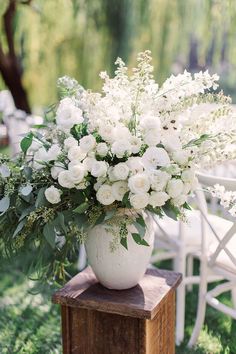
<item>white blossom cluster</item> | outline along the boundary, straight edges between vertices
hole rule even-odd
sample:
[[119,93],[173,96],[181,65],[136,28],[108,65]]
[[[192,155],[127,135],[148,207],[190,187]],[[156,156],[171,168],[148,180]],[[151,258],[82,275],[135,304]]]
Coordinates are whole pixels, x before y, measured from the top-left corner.
[[234,191],[230,191],[226,190],[224,186],[217,184],[213,186],[215,187],[209,187],[208,189],[212,195],[212,196],[217,198],[220,200],[220,204],[226,209],[228,210],[230,214],[234,217],[236,217],[236,192]]
[[[228,112],[226,108],[216,115],[210,112],[204,119],[197,117],[192,118],[191,113],[197,105],[196,97],[201,101],[204,93],[217,88],[218,76],[203,72],[192,75],[185,71],[182,75],[171,76],[160,88],[153,78],[150,51],[138,54],[137,66],[129,77],[127,68],[120,58],[116,61],[117,67],[114,78],[110,78],[105,71],[100,75],[104,82],[102,94],[86,91],[74,92],[60,101],[56,113],[56,131],[59,137],[55,140],[55,133],[49,146],[40,144],[31,146],[31,153],[33,153],[33,166],[37,170],[49,165],[51,176],[55,182],[45,192],[47,200],[54,205],[61,201],[65,189],[89,190],[91,198],[95,198],[95,202],[105,206],[122,203],[125,195],[133,209],[160,208],[168,203],[180,209],[185,203],[188,195],[196,186],[195,170],[199,162],[205,158],[206,152],[213,140],[205,137],[201,141],[201,134],[214,134],[213,125],[219,120],[223,121],[225,134],[227,133]],[[227,142],[217,141],[216,137],[213,142],[221,154]],[[76,83],[65,78],[59,82],[75,89]],[[204,129],[200,127],[204,121]]]

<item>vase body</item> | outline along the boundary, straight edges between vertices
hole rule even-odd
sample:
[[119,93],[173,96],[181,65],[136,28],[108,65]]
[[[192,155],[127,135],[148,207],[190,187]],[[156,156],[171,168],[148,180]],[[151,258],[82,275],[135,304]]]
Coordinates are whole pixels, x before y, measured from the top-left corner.
[[128,229],[129,231],[127,239],[128,250],[119,243],[116,245],[115,249],[111,250],[111,244],[114,239],[114,233],[119,231],[118,227],[114,227],[111,229],[107,228],[106,224],[101,224],[96,226],[89,231],[86,243],[86,248],[88,261],[94,272],[99,282],[107,288],[119,290],[131,288],[138,284],[138,283],[143,276],[149,263],[153,248],[154,240],[154,233],[153,220],[150,214],[145,214],[146,232],[144,239],[146,240],[149,246],[138,245],[132,238],[131,232],[137,233],[136,229],[133,225],[129,225]]

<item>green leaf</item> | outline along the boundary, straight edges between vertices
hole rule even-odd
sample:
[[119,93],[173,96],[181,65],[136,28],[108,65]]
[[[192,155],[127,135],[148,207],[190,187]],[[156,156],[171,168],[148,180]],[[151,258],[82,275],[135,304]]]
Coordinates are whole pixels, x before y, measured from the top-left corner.
[[49,223],[45,225],[43,229],[43,234],[45,238],[52,248],[54,249],[55,247],[56,234],[54,229],[54,225]]
[[7,196],[3,197],[0,201],[0,211],[2,214],[0,215],[3,215],[8,209],[10,205],[10,198]]
[[81,214],[85,212],[89,207],[89,203],[85,202],[84,202],[75,209],[72,211],[80,214]]
[[31,180],[32,176],[32,168],[27,166],[25,166],[23,170],[23,172],[25,176],[28,180]]
[[3,164],[0,166],[0,173],[3,178],[6,178],[10,176],[11,174],[10,170],[7,165]]
[[127,237],[122,237],[120,241],[121,245],[128,250]]
[[134,223],[133,223],[141,238],[143,238],[145,236],[146,230],[146,225],[144,226],[140,225],[138,222],[134,221]]
[[32,128],[37,129],[48,128],[48,126],[44,124],[35,124],[37,125],[33,125]]
[[102,213],[97,219],[94,225],[98,225],[103,223],[105,219],[106,214],[104,213]]
[[129,199],[129,192],[130,191],[126,192],[122,200],[122,204],[127,208],[131,208],[131,205]]
[[192,210],[192,208],[186,201],[183,205],[184,208],[190,210]]
[[166,215],[171,218],[175,220],[177,220],[179,215],[180,215],[180,211],[179,208],[176,207],[169,202],[167,202],[165,206],[162,207],[163,210]]
[[25,186],[20,188],[20,192],[23,196],[27,196],[32,192],[33,188],[30,184],[29,184]]
[[37,208],[47,205],[48,203],[46,199],[45,194],[46,187],[44,187],[40,189],[39,190],[36,200],[35,204],[36,208]]
[[144,239],[140,237],[140,235],[136,233],[132,233],[132,236],[134,240],[138,245],[149,246],[149,245]]
[[65,224],[65,220],[64,216],[62,212],[58,212],[57,217],[59,224],[59,225],[66,235],[67,231]]
[[21,150],[22,150],[24,154],[26,154],[29,148],[32,144],[33,140],[33,135],[31,131],[30,133],[21,140],[20,144]]
[[104,221],[110,220],[114,215],[116,211],[115,209],[113,210],[107,211],[106,214]]
[[17,228],[16,228],[12,237],[14,238],[23,228],[27,221],[26,219],[22,220],[17,226]]
[[19,221],[23,220],[26,216],[28,216],[31,212],[35,210],[35,206],[31,206],[23,210],[19,219]]
[[136,218],[136,222],[145,228],[146,228],[145,220],[144,219],[142,216],[143,215],[140,215]]

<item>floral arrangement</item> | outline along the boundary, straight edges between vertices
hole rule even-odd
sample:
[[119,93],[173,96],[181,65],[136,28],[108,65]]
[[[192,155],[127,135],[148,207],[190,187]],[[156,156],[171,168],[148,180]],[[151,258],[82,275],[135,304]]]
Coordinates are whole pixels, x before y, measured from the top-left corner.
[[[37,269],[39,274],[47,278],[51,275],[56,279],[64,276],[66,267],[77,253],[80,242],[85,241],[87,230],[98,223],[119,224],[119,242],[127,249],[127,226],[130,222],[127,216],[117,220],[116,211],[120,208],[127,208],[133,211],[132,221],[138,232],[131,235],[140,246],[149,246],[144,239],[146,225],[141,211],[147,211],[161,216],[166,214],[176,218],[184,215],[184,210],[189,207],[187,203],[188,196],[196,187],[195,169],[201,166],[206,166],[235,156],[235,119],[231,111],[229,98],[220,93],[214,93],[218,86],[218,76],[203,72],[192,75],[186,71],[182,74],[169,77],[160,88],[153,78],[150,51],[145,51],[137,56],[137,66],[130,74],[124,63],[119,57],[116,62],[117,67],[114,78],[110,78],[106,72],[99,74],[104,81],[102,93],[95,93],[84,89],[73,79],[66,77],[57,80],[62,100],[51,108],[50,114],[53,120],[46,125],[37,126],[21,140],[22,153],[13,161],[3,155],[0,160],[0,219],[1,239],[5,253],[15,254],[26,251],[35,254],[31,269]],[[209,112],[205,112],[204,108],[207,103],[217,103]]]
[[231,216],[236,217],[236,191],[232,191],[226,190],[224,186],[217,184],[213,186],[215,187],[209,187],[208,190],[211,194],[214,197],[218,198],[220,202],[220,205],[224,208],[229,212]]

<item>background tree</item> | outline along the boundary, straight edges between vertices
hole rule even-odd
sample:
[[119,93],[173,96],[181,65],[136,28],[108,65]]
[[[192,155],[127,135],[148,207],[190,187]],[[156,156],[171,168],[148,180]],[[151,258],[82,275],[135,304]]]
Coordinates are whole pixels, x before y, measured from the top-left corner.
[[22,69],[21,56],[16,53],[15,43],[14,38],[14,33],[16,28],[15,21],[17,6],[21,4],[24,5],[30,5],[30,0],[26,1],[8,0],[8,4],[5,0],[5,10],[2,16],[2,29],[6,44],[7,49],[4,50],[3,41],[2,37],[0,40],[0,71],[5,84],[9,89],[13,97],[15,104],[16,108],[20,109],[28,113],[32,112],[31,111],[26,91],[23,85],[22,78]]

